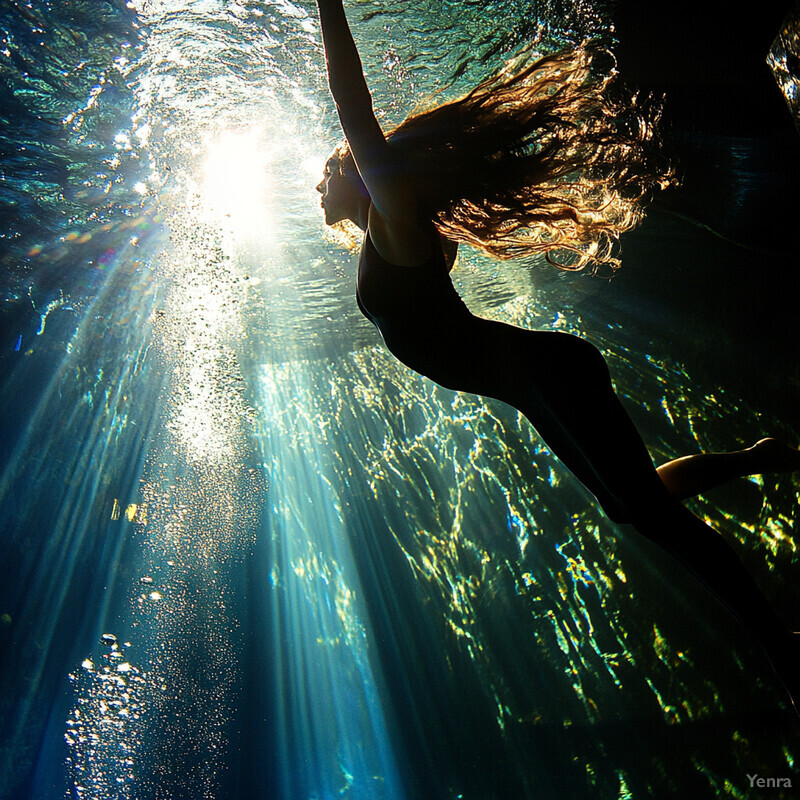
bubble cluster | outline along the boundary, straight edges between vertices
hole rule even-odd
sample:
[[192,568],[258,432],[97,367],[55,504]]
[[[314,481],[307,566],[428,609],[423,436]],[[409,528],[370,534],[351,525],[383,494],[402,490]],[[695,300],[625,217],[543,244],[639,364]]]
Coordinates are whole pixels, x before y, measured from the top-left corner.
[[66,765],[71,784],[69,796],[89,800],[104,798],[131,799],[137,797],[135,764],[143,739],[143,717],[146,707],[148,675],[128,660],[128,643],[120,645],[113,634],[106,633],[99,638],[104,650],[93,658],[86,658],[75,672],[68,674],[78,700],[66,723],[65,741],[68,747]]

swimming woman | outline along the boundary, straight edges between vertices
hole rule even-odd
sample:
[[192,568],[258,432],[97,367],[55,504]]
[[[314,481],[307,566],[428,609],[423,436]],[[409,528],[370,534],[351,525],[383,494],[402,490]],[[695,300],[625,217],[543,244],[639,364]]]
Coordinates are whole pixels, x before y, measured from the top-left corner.
[[528,418],[551,450],[584,483],[613,521],[627,524],[677,557],[734,613],[759,641],[791,697],[800,703],[800,641],[775,614],[740,561],[719,534],[687,510],[680,501],[739,476],[800,468],[800,453],[770,438],[736,453],[690,455],[655,468],[639,434],[616,397],[604,359],[591,343],[567,333],[527,330],[472,315],[456,292],[448,275],[460,241],[502,257],[539,252],[568,269],[594,263],[616,266],[613,245],[618,233],[638,223],[647,194],[672,180],[668,167],[659,154],[654,130],[655,114],[622,94],[596,68],[602,52],[590,46],[552,56],[486,81],[463,98],[410,117],[386,137],[378,121],[341,0],[317,0],[331,88],[346,139],[328,160],[319,190],[327,224],[352,221],[365,233],[358,266],[357,297],[360,309],[378,328],[389,350],[404,364],[446,388],[497,398],[515,407]]

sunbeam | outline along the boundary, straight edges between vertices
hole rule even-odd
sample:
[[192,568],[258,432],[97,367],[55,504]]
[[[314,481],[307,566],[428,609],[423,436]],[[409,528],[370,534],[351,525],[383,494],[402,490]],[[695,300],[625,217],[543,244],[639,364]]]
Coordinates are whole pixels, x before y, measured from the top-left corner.
[[[300,405],[308,395],[306,380],[310,364],[294,364],[287,367],[265,368],[259,377],[258,393],[262,409],[279,413],[264,421],[260,438],[271,480],[269,522],[276,549],[269,573],[275,595],[273,652],[280,653],[275,691],[281,729],[279,739],[283,797],[348,797],[378,800],[404,797],[398,774],[386,712],[386,698],[380,690],[380,668],[372,643],[378,634],[372,627],[351,548],[355,546],[342,513],[349,501],[336,491],[337,478],[326,473],[337,460],[318,437],[314,409]],[[288,418],[278,410],[292,410],[291,433],[283,427]]]
[[200,193],[210,219],[240,239],[259,239],[270,234],[269,227],[270,214],[269,201],[274,194],[268,171],[270,157],[256,129],[242,132],[224,131],[214,138],[206,140],[203,164],[203,180]]

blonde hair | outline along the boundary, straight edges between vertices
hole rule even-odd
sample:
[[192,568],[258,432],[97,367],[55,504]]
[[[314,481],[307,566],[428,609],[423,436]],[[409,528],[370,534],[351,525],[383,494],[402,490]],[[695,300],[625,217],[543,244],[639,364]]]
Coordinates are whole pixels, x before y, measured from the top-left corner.
[[[543,254],[552,265],[567,270],[619,266],[615,245],[621,232],[631,229],[643,219],[645,206],[653,192],[674,183],[674,169],[663,151],[657,129],[660,116],[659,104],[626,91],[617,81],[614,58],[602,48],[589,42],[578,48],[549,55],[526,65],[518,60],[459,99],[414,113],[386,136],[416,178],[425,202],[440,234],[454,241],[469,244],[502,259]],[[337,148],[342,174],[357,173],[346,143]]]

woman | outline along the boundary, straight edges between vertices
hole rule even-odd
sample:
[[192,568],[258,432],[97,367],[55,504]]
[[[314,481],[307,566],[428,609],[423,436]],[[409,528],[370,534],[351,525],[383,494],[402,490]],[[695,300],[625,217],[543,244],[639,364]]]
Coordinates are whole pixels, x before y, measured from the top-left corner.
[[687,510],[680,501],[741,475],[800,468],[800,453],[770,438],[737,453],[692,455],[655,468],[640,437],[614,393],[604,358],[589,342],[565,333],[526,330],[471,315],[448,278],[458,242],[467,242],[502,257],[534,252],[572,254],[563,268],[578,269],[593,261],[617,266],[612,247],[617,235],[640,220],[642,202],[651,190],[672,180],[669,169],[660,157],[653,127],[657,115],[617,93],[608,79],[593,74],[600,52],[590,47],[551,56],[525,68],[487,81],[461,100],[409,118],[386,138],[378,123],[341,0],[318,0],[330,85],[347,141],[330,158],[318,188],[328,225],[352,220],[365,234],[359,262],[357,299],[362,312],[378,327],[390,351],[406,365],[447,388],[494,397],[513,405],[530,420],[549,447],[595,496],[612,521],[627,523],[677,557],[744,622],[761,644],[793,700],[800,696],[796,675],[800,653],[798,637],[785,628],[723,538]]

